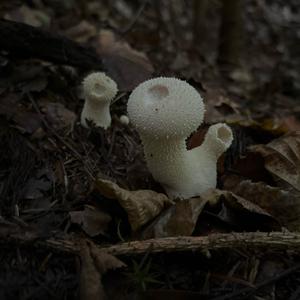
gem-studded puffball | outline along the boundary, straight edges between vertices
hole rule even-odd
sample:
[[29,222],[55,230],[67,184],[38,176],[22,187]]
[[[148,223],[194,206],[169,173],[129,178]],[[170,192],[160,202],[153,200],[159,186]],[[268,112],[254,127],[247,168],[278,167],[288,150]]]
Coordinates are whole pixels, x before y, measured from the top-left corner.
[[188,137],[192,132],[196,130],[203,120],[205,108],[201,96],[191,85],[184,81],[175,78],[159,77],[144,82],[135,88],[131,94],[127,106],[129,117],[131,121],[141,135],[146,135],[155,139],[161,138],[184,137]]
[[202,144],[198,147],[187,151],[186,140],[202,123],[205,109],[201,96],[193,87],[186,82],[175,78],[158,77],[145,82],[136,87],[130,96],[127,109],[131,123],[135,126],[142,140],[146,162],[149,170],[155,180],[161,184],[170,198],[176,198],[185,199],[200,195],[209,189],[216,187],[217,179],[217,160],[222,153],[227,150],[233,139],[232,130],[225,124],[215,124],[210,127]]
[[101,72],[95,72],[97,73],[92,73],[85,78],[83,82],[83,90],[85,99],[85,103],[82,111],[81,118],[81,123],[83,127],[88,127],[86,120],[92,121],[96,126],[101,127],[105,129],[109,127],[111,123],[110,108],[110,104],[113,99],[116,95],[118,91],[117,84],[109,77],[105,73]]
[[116,95],[118,91],[117,85],[115,81],[113,80],[103,72],[96,72],[88,75],[83,81],[83,87],[84,95],[87,97],[95,99],[93,100],[102,101],[111,101]]

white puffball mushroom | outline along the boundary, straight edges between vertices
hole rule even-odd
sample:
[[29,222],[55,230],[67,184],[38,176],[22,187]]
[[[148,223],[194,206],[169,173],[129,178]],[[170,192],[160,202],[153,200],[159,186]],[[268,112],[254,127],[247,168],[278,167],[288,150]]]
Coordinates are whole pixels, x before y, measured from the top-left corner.
[[127,109],[131,123],[135,126],[142,140],[147,165],[155,180],[161,183],[170,198],[188,198],[200,195],[209,189],[216,187],[217,175],[216,166],[219,156],[228,149],[233,139],[231,129],[225,124],[217,124],[210,127],[202,145],[191,150],[186,149],[186,139],[196,130],[203,120],[205,109],[201,96],[193,87],[186,82],[175,78],[158,77],[144,82],[135,88],[129,97]]
[[106,129],[111,125],[110,104],[111,102],[116,95],[118,91],[117,85],[114,80],[113,80],[104,73],[102,72],[95,72],[87,76],[83,81],[83,90],[85,101],[81,115],[81,123],[84,127],[88,128],[87,120],[94,122],[95,126],[100,127]]
[[130,121],[127,115],[121,115],[119,119],[121,123],[121,124],[126,125],[128,125]]

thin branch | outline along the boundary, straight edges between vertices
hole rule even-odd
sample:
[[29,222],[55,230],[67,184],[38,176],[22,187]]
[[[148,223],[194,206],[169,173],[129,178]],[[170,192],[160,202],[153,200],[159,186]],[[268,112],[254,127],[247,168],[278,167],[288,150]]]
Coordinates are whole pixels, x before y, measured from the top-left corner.
[[[194,237],[175,237],[161,238],[137,241],[126,242],[115,245],[105,246],[96,245],[99,251],[104,251],[110,254],[118,256],[123,255],[139,255],[147,253],[151,248],[151,253],[172,252],[195,251],[202,251],[222,249],[247,249],[251,250],[262,249],[266,249],[272,251],[281,251],[292,250],[296,253],[300,253],[300,233],[280,232],[272,232],[268,233],[256,232],[247,232],[245,233],[232,233],[224,234],[222,233],[212,234],[208,236]],[[10,234],[4,233],[0,230],[0,244],[17,244],[32,245],[33,242],[35,246],[51,249],[54,251],[78,254],[84,239],[75,238],[73,239],[66,239],[52,238],[44,240],[40,240],[36,234],[30,233],[11,232]]]
[[300,234],[296,233],[274,232],[269,233],[255,232],[249,232],[245,233],[213,234],[207,236],[197,237],[175,237],[152,239],[141,241],[134,241],[111,246],[106,248],[102,248],[111,254],[116,255],[124,255],[141,254],[145,253],[150,246],[152,247],[152,253],[165,252],[172,252],[198,250],[203,251],[229,248],[233,249],[240,248],[250,248],[254,249],[259,248],[267,248],[273,250],[294,250],[300,253]]

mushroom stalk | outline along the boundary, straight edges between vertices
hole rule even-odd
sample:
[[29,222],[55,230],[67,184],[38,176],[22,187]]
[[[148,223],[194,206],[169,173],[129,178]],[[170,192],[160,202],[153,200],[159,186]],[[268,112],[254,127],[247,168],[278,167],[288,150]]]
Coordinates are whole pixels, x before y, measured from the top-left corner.
[[148,168],[156,181],[160,182],[163,187],[170,198],[182,198],[184,199],[198,195],[207,190],[216,186],[217,180],[217,161],[220,155],[227,149],[228,145],[225,145],[221,140],[219,141],[212,139],[210,131],[208,133],[203,144],[200,146],[191,150],[186,150],[186,143],[185,139],[159,139],[151,140],[141,137],[143,143],[145,156]]
[[100,99],[94,100],[93,97],[92,98],[86,97],[86,102],[83,108],[81,116],[81,123],[84,127],[88,127],[87,124],[86,120],[90,120],[94,122],[97,127],[101,127],[105,129],[106,129],[110,126],[111,122],[110,108],[108,103],[106,101],[103,103],[100,102],[104,99]]
[[[174,198],[179,197],[181,198],[186,196],[191,187],[189,183],[193,180],[193,175],[191,172],[193,161],[186,148],[186,144],[185,139],[181,138],[157,139],[151,139],[141,137],[144,148],[144,152],[147,165],[154,179],[161,183],[169,197]],[[180,191],[180,194],[177,192]]]
[[229,148],[233,140],[233,136],[230,127],[225,124],[221,123],[219,123],[214,125],[210,126],[205,136],[205,138],[202,144],[198,147],[193,149],[193,151],[198,152],[198,156],[202,156],[204,152],[208,154],[210,154],[211,157],[217,161],[220,156]]

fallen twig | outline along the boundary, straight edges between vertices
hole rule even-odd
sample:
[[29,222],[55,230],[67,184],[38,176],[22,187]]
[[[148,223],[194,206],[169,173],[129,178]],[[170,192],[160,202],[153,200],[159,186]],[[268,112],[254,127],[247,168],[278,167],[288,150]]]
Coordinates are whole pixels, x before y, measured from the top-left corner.
[[165,252],[173,252],[197,250],[203,251],[228,248],[264,248],[266,247],[271,250],[294,250],[300,252],[300,234],[296,233],[274,232],[269,233],[255,232],[249,232],[245,233],[213,234],[207,236],[195,237],[175,237],[152,239],[141,241],[134,241],[103,248],[111,254],[118,255],[124,255],[141,254],[145,253],[150,246],[152,247],[152,253]]
[[[272,232],[268,233],[256,232],[245,232],[247,233],[210,234],[209,236],[195,237],[175,237],[161,238],[137,241],[126,242],[115,245],[107,246],[97,246],[99,251],[104,251],[115,256],[124,255],[130,255],[145,254],[151,247],[151,253],[167,252],[198,251],[204,251],[230,248],[231,249],[248,249],[253,250],[265,248],[272,251],[279,250],[292,250],[296,253],[300,253],[300,234],[287,232]],[[0,230],[0,244],[16,243],[19,244],[30,244],[34,243],[36,246],[49,248],[55,251],[78,254],[83,240],[77,238],[71,239],[53,238],[42,240],[34,233],[28,233],[26,234],[17,232],[4,235]]]

